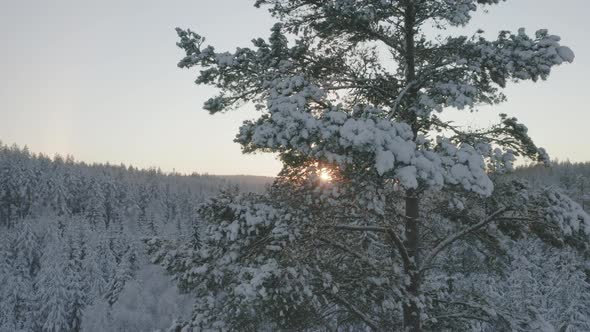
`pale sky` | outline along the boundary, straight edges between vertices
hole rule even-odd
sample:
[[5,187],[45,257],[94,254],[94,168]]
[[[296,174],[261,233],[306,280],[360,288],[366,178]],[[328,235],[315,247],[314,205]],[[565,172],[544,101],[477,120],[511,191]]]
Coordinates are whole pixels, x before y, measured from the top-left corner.
[[[175,26],[190,28],[205,36],[219,50],[233,50],[237,46],[249,46],[253,37],[266,37],[273,21],[267,13],[252,6],[253,0],[125,0],[84,1],[80,0],[0,0],[0,140],[5,144],[27,145],[31,151],[49,154],[70,154],[80,161],[122,163],[143,167],[159,166],[165,171],[231,174],[275,175],[281,167],[272,155],[243,156],[233,139],[241,122],[256,115],[251,109],[241,109],[227,114],[211,116],[200,107],[215,90],[192,84],[196,73],[175,67],[183,52],[176,47]],[[516,116],[529,127],[531,136],[555,158],[590,162],[590,115],[586,101],[589,95],[587,82],[590,72],[590,40],[587,36],[590,26],[587,0],[509,0],[502,5],[492,7],[489,14],[479,15],[467,29],[471,35],[478,27],[492,33],[502,29],[515,31],[523,26],[531,33],[542,27],[562,36],[564,45],[570,46],[576,54],[575,64],[557,67],[547,82],[510,85],[506,92],[510,101],[498,107],[487,108],[474,115],[454,112],[453,119],[472,124],[488,124],[500,111]]]

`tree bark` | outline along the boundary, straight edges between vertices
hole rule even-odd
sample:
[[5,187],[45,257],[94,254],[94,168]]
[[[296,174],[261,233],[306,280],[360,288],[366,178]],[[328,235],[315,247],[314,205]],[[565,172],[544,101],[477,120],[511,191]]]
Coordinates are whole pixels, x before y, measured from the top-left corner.
[[418,303],[419,299],[421,282],[420,272],[418,268],[420,264],[420,240],[419,215],[419,202],[418,198],[413,191],[407,191],[405,212],[406,216],[405,246],[412,263],[406,267],[406,273],[409,277],[409,282],[406,286],[407,299],[403,306],[404,324],[406,331],[413,332],[418,332],[422,331],[421,321],[420,317],[421,313],[420,307]]
[[[421,277],[419,269],[420,263],[420,242],[419,207],[419,199],[415,190],[408,190],[406,193],[405,204],[406,229],[405,230],[405,246],[412,264],[406,267],[406,273],[409,277],[409,282],[405,288],[407,299],[403,306],[404,326],[405,330],[409,332],[422,332],[421,312],[419,301],[421,282]],[[415,39],[416,9],[413,0],[404,0],[405,10],[404,24],[405,36],[406,84],[413,84],[416,79]],[[412,128],[415,138],[417,137],[419,126],[416,115],[412,110],[406,109],[404,112],[404,119]],[[417,91],[415,87],[410,87],[408,94],[408,98],[410,106],[417,98]]]

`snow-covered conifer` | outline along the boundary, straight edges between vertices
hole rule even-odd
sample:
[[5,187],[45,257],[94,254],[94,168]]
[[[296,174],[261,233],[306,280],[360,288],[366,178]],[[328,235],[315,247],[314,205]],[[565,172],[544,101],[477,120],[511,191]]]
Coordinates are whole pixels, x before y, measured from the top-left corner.
[[590,221],[574,203],[551,191],[531,192],[525,184],[503,178],[518,157],[548,164],[547,152],[534,144],[526,127],[514,117],[499,113],[498,122],[488,128],[468,129],[443,119],[447,108],[476,111],[477,105],[499,103],[506,99],[501,90],[510,82],[545,80],[555,66],[574,61],[574,53],[547,30],[500,32],[495,40],[486,39],[482,31],[466,36],[432,38],[424,32],[431,26],[439,30],[451,26],[465,26],[474,12],[500,3],[496,0],[418,0],[380,1],[257,0],[254,5],[268,8],[277,20],[267,39],[254,39],[251,46],[224,53],[204,44],[205,38],[190,30],[177,29],[179,45],[186,53],[177,66],[199,69],[196,83],[216,87],[221,93],[205,102],[204,109],[212,113],[222,112],[252,101],[262,113],[258,119],[244,122],[235,138],[245,152],[276,152],[285,166],[269,195],[248,197],[223,195],[202,208],[202,246],[173,244],[156,238],[148,242],[154,257],[178,277],[182,288],[195,292],[197,303],[189,326],[205,329],[328,329],[355,329],[423,331],[467,328],[472,320],[495,320],[494,310],[486,308],[475,295],[450,292],[449,277],[440,262],[462,242],[486,253],[472,257],[473,267],[484,260],[489,252],[501,253],[503,243],[524,234],[544,235],[542,228],[552,228],[545,240],[564,243],[578,236],[588,238]]
[[69,291],[65,272],[65,268],[67,263],[67,250],[58,237],[57,230],[55,230],[49,235],[54,238],[49,240],[49,244],[45,251],[47,256],[42,265],[39,280],[37,281],[39,308],[39,312],[37,316],[37,322],[41,327],[41,331],[54,332],[70,330],[71,326],[70,315],[71,295]]

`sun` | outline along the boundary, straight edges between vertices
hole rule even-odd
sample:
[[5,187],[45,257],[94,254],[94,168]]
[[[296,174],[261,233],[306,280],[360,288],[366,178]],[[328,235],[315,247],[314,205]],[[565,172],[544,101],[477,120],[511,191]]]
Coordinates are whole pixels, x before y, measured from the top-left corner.
[[319,173],[319,177],[322,182],[329,182],[332,180],[332,176],[330,171],[326,168],[322,168]]

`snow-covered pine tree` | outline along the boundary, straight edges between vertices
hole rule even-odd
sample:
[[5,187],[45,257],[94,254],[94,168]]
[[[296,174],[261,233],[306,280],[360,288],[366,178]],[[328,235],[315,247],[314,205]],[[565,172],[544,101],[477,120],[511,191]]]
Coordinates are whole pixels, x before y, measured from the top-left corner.
[[70,199],[68,191],[65,185],[64,179],[56,176],[51,179],[52,183],[51,187],[53,192],[53,199],[51,203],[51,207],[54,212],[59,216],[67,216],[71,214],[68,207],[68,202]]
[[66,246],[62,242],[57,229],[52,229],[48,235],[48,243],[45,253],[47,256],[42,265],[39,278],[37,281],[38,293],[37,298],[39,305],[39,311],[35,319],[42,332],[51,332],[68,331],[72,328],[70,319],[72,298],[69,289],[70,285],[67,284],[66,267],[68,260],[68,254]]
[[[7,240],[6,239],[6,233],[2,233],[4,234],[0,234],[0,284],[6,285],[9,279],[9,275],[13,273],[12,272],[11,266],[9,258],[9,253],[6,247]],[[9,311],[6,307],[6,301],[0,301],[0,330],[5,329],[5,323],[9,318]],[[7,298],[7,287],[2,287],[0,290],[0,298],[5,299]]]
[[0,331],[12,331],[25,330],[32,327],[34,322],[34,294],[33,281],[30,275],[30,262],[26,254],[20,255],[15,255],[13,246],[16,241],[12,236],[19,238],[28,237],[22,235],[24,229],[20,228],[17,234],[8,234],[4,233],[0,238],[3,242],[0,246],[0,280],[2,287],[0,287]]
[[68,164],[68,168],[66,173],[64,174],[64,178],[65,186],[68,190],[68,207],[72,215],[73,214],[79,214],[83,212],[85,208],[84,204],[88,193],[86,192],[87,188],[86,180],[80,173],[80,169],[77,168],[75,164]]
[[[478,248],[495,241],[497,250],[501,238],[536,232],[560,244],[573,236],[587,237],[590,221],[563,197],[552,192],[529,192],[524,184],[507,182],[502,192],[493,192],[498,175],[510,170],[516,156],[547,163],[546,151],[537,147],[517,119],[501,113],[497,125],[478,130],[465,129],[443,119],[446,108],[475,110],[476,105],[501,103],[505,98],[501,91],[509,82],[546,80],[554,66],[575,60],[573,52],[545,29],[529,35],[523,30],[499,33],[497,40],[487,40],[481,30],[472,37],[433,37],[425,33],[426,27],[442,30],[450,26],[466,26],[475,10],[498,4],[500,0],[256,0],[256,7],[266,6],[278,21],[268,39],[253,39],[253,48],[239,48],[234,52],[217,52],[213,46],[203,46],[205,39],[193,31],[178,29],[179,45],[186,53],[178,67],[201,69],[195,83],[218,87],[222,93],[206,102],[203,108],[215,114],[253,101],[263,113],[258,119],[244,122],[236,138],[246,152],[275,152],[285,165],[271,193],[265,196],[223,196],[202,209],[203,226],[202,247],[188,245],[168,251],[166,244],[156,238],[148,242],[156,258],[178,277],[183,288],[197,293],[196,309],[189,324],[200,328],[256,330],[262,328],[337,330],[343,328],[416,331],[466,329],[469,321],[498,319],[492,311],[472,301],[457,302],[439,282],[440,258],[460,241],[469,240]],[[317,179],[321,174],[329,183]]]
[[3,151],[7,158],[0,170],[0,221],[3,225],[12,226],[16,223],[17,219],[23,219],[29,211],[31,203],[30,198],[31,173],[29,168],[28,170],[30,154],[27,148],[22,150],[14,145],[11,148],[3,147]]
[[35,294],[33,282],[26,274],[23,270],[22,266],[10,266],[10,269],[4,280],[4,284],[10,287],[3,287],[1,294],[2,296],[2,303],[0,303],[0,308],[2,312],[0,324],[0,330],[5,331],[26,331],[35,327]]
[[105,227],[108,228],[112,226],[120,228],[121,224],[122,212],[120,208],[120,204],[124,202],[118,200],[118,195],[119,189],[117,183],[111,178],[106,178],[102,185],[102,191],[104,194],[104,213]]
[[100,183],[96,179],[92,179],[90,183],[87,191],[88,199],[86,204],[85,209],[86,218],[90,224],[95,229],[99,227],[101,228],[106,225],[105,216],[105,210],[104,206],[105,198]]
[[67,250],[67,258],[64,269],[64,276],[68,294],[69,302],[68,318],[70,331],[75,332],[81,331],[83,312],[85,308],[90,302],[90,285],[85,274],[85,261],[87,249],[86,237],[89,233],[89,229],[88,225],[83,224],[83,220],[75,219],[70,222],[66,236],[67,245],[65,249]]
[[133,279],[134,275],[138,269],[137,264],[137,253],[135,247],[130,245],[127,248],[123,254],[115,270],[104,296],[111,308],[118,300],[120,294],[123,290],[127,282]]
[[12,243],[11,247],[13,259],[17,265],[22,266],[23,271],[26,271],[27,276],[30,278],[34,278],[40,269],[41,254],[41,239],[35,232],[35,223],[31,220],[24,220],[19,226],[17,234]]
[[91,280],[90,291],[92,298],[98,298],[103,297],[107,290],[108,285],[115,274],[117,263],[117,258],[114,254],[109,245],[109,237],[104,233],[100,233],[92,239],[92,249],[86,258],[86,270],[87,278]]

